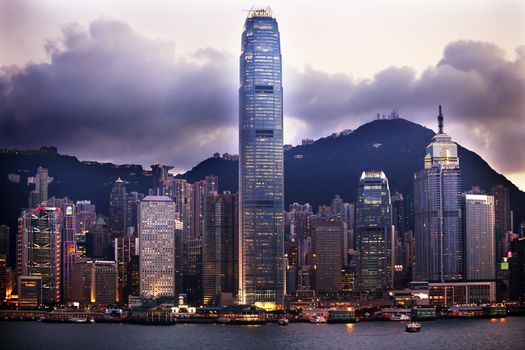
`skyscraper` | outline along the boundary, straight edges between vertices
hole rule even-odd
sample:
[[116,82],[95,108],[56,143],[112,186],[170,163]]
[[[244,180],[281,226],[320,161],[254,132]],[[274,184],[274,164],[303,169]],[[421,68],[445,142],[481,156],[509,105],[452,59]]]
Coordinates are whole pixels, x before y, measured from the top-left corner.
[[35,184],[35,189],[29,193],[29,208],[35,208],[39,205],[47,201],[48,197],[48,185],[53,182],[53,177],[49,177],[47,168],[38,167],[37,174],[33,177],[28,177],[28,184]]
[[235,194],[227,193],[222,194],[212,193],[207,195],[206,199],[205,218],[205,227],[203,239],[203,270],[202,274],[203,294],[203,303],[206,305],[218,305],[222,306],[232,300],[236,292],[237,282],[235,279],[237,256],[237,237],[238,227],[237,223],[238,217],[237,209],[238,205],[238,198]]
[[283,141],[282,66],[278,25],[270,8],[252,8],[247,16],[242,37],[242,49],[240,59],[239,120],[239,178],[240,208],[239,212],[240,242],[239,301],[246,304],[273,305],[283,306],[284,300],[284,229],[283,214],[284,210]]
[[466,193],[463,197],[464,242],[464,264],[465,279],[470,281],[487,280],[494,280],[496,277],[495,242],[495,235],[494,231],[495,225],[495,209],[494,196],[474,193]]
[[[37,276],[41,278],[42,298],[43,303],[49,303],[60,302],[61,296],[61,217],[59,208],[51,207],[39,207],[35,209],[24,210],[19,220],[19,230],[17,238],[17,274],[19,279],[24,276]],[[19,284],[19,291],[21,287]]]
[[439,132],[434,137],[431,144],[427,146],[424,161],[424,169],[415,174],[414,187],[414,198],[416,254],[416,276],[417,280],[435,281],[460,280],[463,276],[461,200],[461,174],[457,146],[443,130],[443,117],[440,105],[438,118]]
[[76,235],[76,228],[77,230],[75,204],[71,203],[67,203],[61,208],[62,216],[62,260],[62,300],[66,301],[70,301],[71,291],[71,277],[73,262],[77,256]]
[[175,204],[168,196],[147,196],[140,202],[139,217],[140,277],[140,294],[146,296],[158,297],[163,296],[175,296]]
[[381,295],[383,291],[392,286],[393,244],[392,213],[391,200],[388,179],[382,171],[364,171],[361,176],[358,189],[356,208],[356,234],[358,258],[357,263],[357,286],[360,290]]
[[110,196],[110,207],[109,228],[112,238],[117,237],[121,237],[125,235],[127,228],[126,226],[127,222],[126,213],[127,215],[126,191],[125,182],[119,178],[115,182]]
[[311,262],[313,268],[312,281],[312,288],[318,293],[333,293],[341,290],[342,273],[341,273],[344,262],[344,252],[346,229],[346,223],[338,220],[312,220],[312,239]]

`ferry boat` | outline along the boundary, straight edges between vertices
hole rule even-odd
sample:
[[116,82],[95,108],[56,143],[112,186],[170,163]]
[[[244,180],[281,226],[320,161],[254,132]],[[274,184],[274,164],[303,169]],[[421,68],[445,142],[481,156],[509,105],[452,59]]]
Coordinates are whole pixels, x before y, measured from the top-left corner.
[[278,320],[278,324],[281,326],[287,326],[289,325],[289,321],[288,319],[283,317]]
[[414,333],[415,332],[419,332],[421,329],[421,324],[417,322],[411,322],[406,325],[406,332]]
[[86,318],[76,317],[72,317],[68,319],[67,322],[74,323],[88,323],[88,319]]
[[309,320],[310,323],[317,323],[315,324],[327,323],[326,317],[317,315],[312,315]]

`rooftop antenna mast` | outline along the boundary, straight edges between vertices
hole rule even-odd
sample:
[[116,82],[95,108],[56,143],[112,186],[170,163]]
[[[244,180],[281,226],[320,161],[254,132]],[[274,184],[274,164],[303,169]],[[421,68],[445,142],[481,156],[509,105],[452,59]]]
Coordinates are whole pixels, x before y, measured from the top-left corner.
[[439,107],[438,123],[439,129],[439,134],[443,134],[444,133],[443,128],[444,120],[442,112],[442,107],[440,104]]

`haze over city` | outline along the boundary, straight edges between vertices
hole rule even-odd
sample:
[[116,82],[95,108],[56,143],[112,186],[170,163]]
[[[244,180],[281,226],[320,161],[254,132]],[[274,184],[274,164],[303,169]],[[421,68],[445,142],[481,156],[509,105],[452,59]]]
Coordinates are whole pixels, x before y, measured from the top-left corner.
[[[0,103],[0,148],[37,148],[43,145],[56,145],[62,153],[74,155],[82,159],[149,165],[156,163],[173,164],[176,172],[187,170],[216,151],[237,153],[239,29],[252,2],[244,1],[225,2],[203,1],[182,2],[158,1],[154,5],[138,1],[72,3],[64,1],[5,1],[0,1],[0,91],[3,97]],[[523,190],[525,186],[525,138],[525,47],[525,5],[518,1],[484,1],[454,2],[380,1],[358,2],[330,1],[320,5],[312,1],[268,1],[281,21],[283,64],[285,143],[299,144],[302,138],[319,138],[347,128],[352,129],[394,109],[404,118],[435,129],[436,104],[444,104],[447,131],[460,144],[476,152]],[[27,127],[38,122],[39,128]]]

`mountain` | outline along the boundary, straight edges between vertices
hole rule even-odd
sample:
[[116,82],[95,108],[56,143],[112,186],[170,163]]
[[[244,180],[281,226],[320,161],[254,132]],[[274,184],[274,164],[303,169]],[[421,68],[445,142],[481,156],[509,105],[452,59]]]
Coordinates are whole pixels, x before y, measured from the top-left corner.
[[[359,178],[363,170],[383,170],[388,178],[391,191],[411,195],[413,191],[413,174],[422,169],[426,146],[430,143],[435,133],[420,125],[400,118],[374,120],[345,135],[332,136],[320,139],[311,144],[294,147],[285,153],[285,205],[295,202],[312,204],[315,208],[322,204],[330,204],[335,194],[339,194],[346,202],[355,202]],[[525,218],[525,194],[502,175],[493,170],[488,163],[475,153],[458,145],[462,177],[462,186],[464,191],[476,186],[488,191],[497,184],[501,184],[509,188],[511,207],[514,211],[515,229]],[[237,191],[238,162],[219,158],[209,158],[181,176],[191,182],[201,179],[208,174],[219,175],[219,190]]]
[[[434,131],[403,119],[372,121],[347,134],[322,138],[309,145],[297,146],[285,152],[285,193],[286,207],[292,202],[309,203],[315,207],[330,203],[335,194],[340,194],[347,203],[355,201],[359,177],[364,170],[383,170],[388,177],[391,191],[410,195],[413,190],[413,174],[422,168],[425,149],[434,135]],[[43,148],[39,151],[24,151],[6,150],[0,151],[0,223],[11,226],[11,245],[13,250],[20,208],[27,206],[28,193],[32,188],[27,185],[27,177],[35,175],[38,166],[46,167],[54,180],[49,187],[49,196],[66,197],[75,200],[88,199],[95,203],[99,212],[109,215],[109,195],[114,181],[119,177],[128,182],[127,190],[146,193],[152,184],[151,176],[139,165],[116,165],[108,163],[82,162],[75,157],[58,154],[54,148]],[[487,190],[498,183],[510,188],[511,207],[514,211],[515,229],[525,218],[525,194],[503,176],[494,171],[483,159],[473,152],[459,146],[459,153],[462,172],[463,189],[467,190],[474,186]],[[192,182],[200,180],[211,174],[219,177],[219,190],[238,191],[238,162],[221,158],[208,158],[189,171],[178,176]],[[20,183],[14,183],[8,179],[8,174],[20,175]]]

